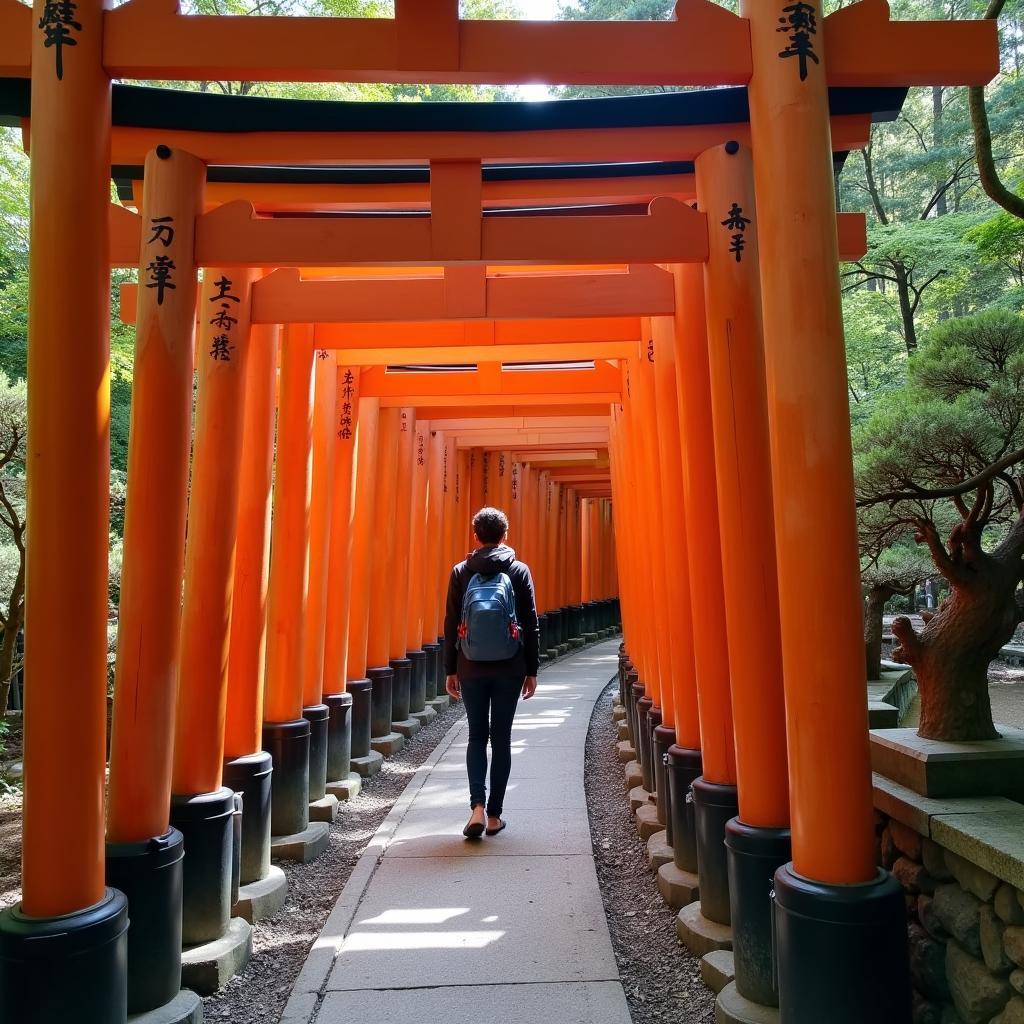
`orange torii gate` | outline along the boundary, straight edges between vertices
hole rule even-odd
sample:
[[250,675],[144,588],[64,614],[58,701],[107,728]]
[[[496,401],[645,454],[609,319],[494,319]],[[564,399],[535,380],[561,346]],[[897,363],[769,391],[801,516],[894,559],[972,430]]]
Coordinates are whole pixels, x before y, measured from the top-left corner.
[[[863,0],[822,19],[819,2],[743,3],[738,17],[704,0],[680,0],[670,23],[538,23],[459,21],[456,0],[397,0],[394,20],[186,17],[159,0],[135,0],[113,11],[96,0],[0,4],[0,73],[14,82],[4,106],[24,122],[32,156],[29,536],[24,895],[20,907],[0,918],[0,989],[5,1010],[39,1019],[125,1020],[125,898],[104,884],[104,734],[110,266],[142,260],[135,396],[132,467],[136,481],[159,474],[167,504],[130,496],[125,541],[150,553],[126,568],[119,706],[112,749],[111,862],[127,887],[142,850],[160,867],[181,856],[161,802],[139,808],[122,778],[178,799],[178,820],[199,832],[234,812],[234,792],[220,785],[228,735],[251,749],[261,669],[248,679],[247,711],[236,720],[230,699],[236,549],[265,566],[274,327],[284,321],[280,414],[286,438],[312,447],[314,376],[328,405],[329,373],[314,366],[322,319],[258,321],[257,295],[312,290],[341,317],[366,294],[365,322],[396,289],[302,281],[306,267],[429,265],[446,267],[439,281],[409,281],[406,321],[501,320],[502,291],[487,265],[662,265],[672,281],[673,306],[630,310],[641,322],[634,352],[589,356],[628,361],[628,387],[594,392],[611,417],[611,482],[584,485],[587,592],[607,596],[615,566],[650,565],[636,538],[661,535],[681,493],[686,516],[686,580],[635,579],[624,592],[628,647],[643,677],[634,727],[653,791],[654,750],[674,734],[665,788],[692,772],[698,738],[704,776],[696,851],[707,918],[724,915],[710,851],[738,789],[739,825],[729,833],[731,864],[786,858],[790,812],[793,860],[774,875],[779,998],[784,1022],[906,1019],[901,897],[873,860],[845,374],[837,270],[842,230],[834,213],[832,150],[866,144],[872,109],[832,111],[859,91],[919,84],[985,84],[999,65],[992,23],[892,23],[884,0]],[[265,107],[234,103],[203,120],[166,92],[111,90],[111,78],[146,79],[627,83],[738,86],[677,99],[690,115],[656,115],[645,104],[555,106],[498,122],[501,108],[480,109],[456,128],[424,105],[396,111],[393,131],[371,122],[326,134],[309,107],[291,124],[264,121]],[[335,454],[330,493],[343,495],[348,471],[357,480],[349,531],[326,558],[352,558],[347,658],[390,661],[399,649],[392,607],[366,608],[374,518],[392,529],[403,410],[434,419],[467,393],[360,396],[355,455]],[[240,194],[226,181],[208,198],[203,165],[357,164],[425,160],[430,182],[402,207],[430,216],[378,216],[375,198],[359,217],[313,217],[317,199],[301,198],[297,216],[267,216],[268,192]],[[570,198],[612,198],[609,211],[565,211],[568,190],[536,189],[553,210],[503,210],[522,200],[485,179],[495,163],[622,162],[695,161],[693,184],[675,179],[632,212],[621,176]],[[736,645],[731,537],[771,514],[779,618],[763,624],[773,683],[756,694]],[[308,571],[308,541],[274,546],[267,628],[267,721],[297,725],[306,693],[292,594]],[[554,466],[527,468],[520,503],[528,544],[557,575],[564,507]],[[729,425],[721,410],[736,402],[713,342],[736,302],[757,360],[736,366],[748,415]],[[761,937],[756,957],[736,969],[749,999],[763,995],[767,893],[740,882],[729,903]],[[461,548],[470,475],[467,449],[441,439],[443,461],[456,485],[445,493],[444,552]],[[290,452],[278,467],[275,520],[306,530],[299,503],[314,479]],[[189,550],[183,549],[193,329],[197,301],[203,315]],[[110,164],[146,165],[142,218],[109,206]],[[741,508],[723,458],[730,447],[762,468]],[[687,590],[693,634],[665,644],[665,608],[682,607]],[[504,389],[488,411],[522,415],[544,396]],[[195,760],[172,750],[167,727],[177,689],[178,733],[196,737]],[[853,966],[870,949],[889,972],[865,987]],[[185,926],[203,935],[224,924],[221,899]],[[62,798],[67,767],[74,767],[83,795],[69,807]],[[827,583],[834,598],[827,611],[802,601]],[[674,374],[659,368],[659,338],[676,355]],[[261,642],[258,616],[248,618],[247,643]],[[132,957],[147,936],[135,914]],[[131,644],[154,624],[159,643]],[[213,673],[218,684],[197,695],[197,680]],[[597,286],[590,307],[612,316]],[[609,489],[619,529],[611,544]],[[341,346],[342,366],[365,366]],[[175,627],[184,573],[183,629]],[[828,675],[829,703],[814,689]],[[349,210],[335,191],[330,212]],[[175,116],[152,118],[155,103]]]

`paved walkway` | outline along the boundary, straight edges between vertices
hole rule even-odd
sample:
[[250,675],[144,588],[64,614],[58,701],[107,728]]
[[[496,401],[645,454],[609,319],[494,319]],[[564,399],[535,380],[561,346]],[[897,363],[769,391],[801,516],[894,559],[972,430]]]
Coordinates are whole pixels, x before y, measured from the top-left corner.
[[460,1024],[493,1018],[509,1024],[557,1021],[561,1024],[631,1024],[615,961],[594,866],[583,781],[585,739],[594,702],[616,670],[618,641],[604,642],[542,670],[537,695],[520,704],[513,731],[513,768],[505,806],[509,826],[501,835],[470,843],[460,835],[469,813],[465,772],[466,722],[457,723],[412,777],[407,788],[362,855],[300,974],[282,1020],[283,1024],[391,1023],[411,1015],[420,1020]]

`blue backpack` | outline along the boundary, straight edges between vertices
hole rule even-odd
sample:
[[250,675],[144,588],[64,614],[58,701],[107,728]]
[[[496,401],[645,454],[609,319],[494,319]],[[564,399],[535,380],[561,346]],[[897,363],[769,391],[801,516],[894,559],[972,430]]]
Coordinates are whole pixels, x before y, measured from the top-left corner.
[[520,647],[520,628],[516,618],[515,596],[511,579],[506,572],[493,574],[475,573],[468,582],[462,602],[462,617],[458,632],[460,649],[466,658],[472,661],[499,661],[514,658]]

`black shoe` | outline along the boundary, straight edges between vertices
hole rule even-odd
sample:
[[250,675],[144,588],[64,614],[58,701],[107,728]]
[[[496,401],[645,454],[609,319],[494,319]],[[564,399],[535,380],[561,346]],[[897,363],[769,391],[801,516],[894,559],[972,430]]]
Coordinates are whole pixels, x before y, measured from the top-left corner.
[[468,839],[477,839],[481,837],[485,830],[485,822],[469,822],[463,830],[463,835]]
[[498,828],[486,828],[484,833],[488,836],[492,836],[496,835],[506,828],[507,822],[499,818],[500,824]]

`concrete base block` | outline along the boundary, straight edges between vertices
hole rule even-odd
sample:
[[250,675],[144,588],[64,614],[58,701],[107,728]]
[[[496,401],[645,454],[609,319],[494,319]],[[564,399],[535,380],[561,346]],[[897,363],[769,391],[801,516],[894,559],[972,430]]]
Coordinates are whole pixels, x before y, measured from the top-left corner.
[[202,999],[196,993],[182,988],[172,1000],[160,1007],[139,1014],[129,1014],[127,1018],[128,1024],[203,1024]]
[[628,792],[638,786],[641,786],[643,780],[642,769],[638,761],[629,761],[625,766],[625,784]]
[[641,839],[646,842],[657,832],[664,828],[663,824],[658,821],[656,806],[652,803],[640,806],[635,813],[635,822]]
[[358,795],[361,790],[361,776],[355,772],[351,772],[347,778],[326,783],[326,791],[341,801],[349,800]]
[[596,642],[598,638],[598,633],[584,633],[583,638],[584,642],[588,644]]
[[324,822],[311,822],[307,828],[300,833],[284,836],[274,836],[271,840],[271,854],[274,859],[308,863],[314,861],[326,851],[329,841],[329,825]]
[[663,865],[673,861],[673,849],[666,841],[667,832],[663,829],[650,837],[647,843],[647,859],[652,871],[657,872]]
[[558,656],[561,657],[567,654],[570,649],[570,645],[567,643],[561,644],[557,647]]
[[437,711],[427,703],[423,711],[416,712],[412,712],[410,716],[412,720],[419,722],[421,729],[436,719]]
[[240,886],[238,900],[231,911],[233,915],[252,923],[272,917],[280,910],[286,900],[288,888],[286,876],[281,868],[275,865],[271,865],[268,875],[262,879]]
[[711,921],[702,915],[700,902],[696,901],[682,908],[677,916],[676,925],[677,936],[688,949],[700,957],[712,951],[732,948],[732,930],[730,926]]
[[722,989],[717,998],[715,1008],[715,1024],[779,1024],[781,1011],[776,1007],[767,1007],[747,999],[738,993],[734,981]]
[[623,708],[622,699],[621,695],[618,693],[613,693],[613,712]]
[[657,886],[660,893],[670,907],[678,910],[691,904],[698,898],[699,892],[698,876],[694,873],[683,871],[670,862],[664,865],[658,870],[657,879]]
[[652,794],[645,790],[641,784],[629,790],[629,798],[631,810],[635,813],[641,806],[651,803],[652,798]]
[[438,715],[442,714],[450,706],[451,700],[446,692],[436,698],[426,702],[426,707],[433,708]]
[[617,743],[617,754],[620,762],[627,763],[636,759],[636,753],[633,747],[629,744],[628,740],[624,740]]
[[583,647],[584,641],[582,637],[573,637],[575,638],[570,638],[568,642],[570,649],[577,650]]
[[231,919],[223,936],[211,942],[196,946],[185,948],[182,953],[182,984],[202,995],[208,995],[219,990],[247,964],[252,952],[252,925],[247,921],[237,917]]
[[392,722],[392,728],[394,732],[399,734],[405,738],[410,739],[418,733],[422,727],[423,723],[413,716],[408,719],[397,722]]
[[399,752],[405,745],[406,737],[399,733],[393,732],[384,736],[371,738],[371,746],[373,750],[379,753],[384,757],[390,757]]
[[617,724],[617,739],[620,741],[627,740],[629,733],[628,726],[624,720],[620,720]]
[[539,664],[546,664],[552,660],[547,652],[540,652],[538,658]]
[[380,771],[383,763],[383,755],[375,750],[371,750],[369,754],[363,757],[355,757],[351,758],[350,765],[354,772],[358,773],[363,778],[367,778],[371,777]]
[[623,721],[626,717],[626,709],[620,704],[616,704],[612,710],[612,716],[614,721],[619,722]]
[[558,659],[559,655],[559,651],[557,647],[553,648],[549,648],[546,653],[547,653],[549,660],[553,661]]
[[708,988],[717,993],[721,991],[735,979],[734,954],[729,950],[716,950],[701,957],[701,976]]
[[324,797],[309,803],[309,821],[326,822],[336,821],[338,809],[338,798],[332,794],[328,793]]

